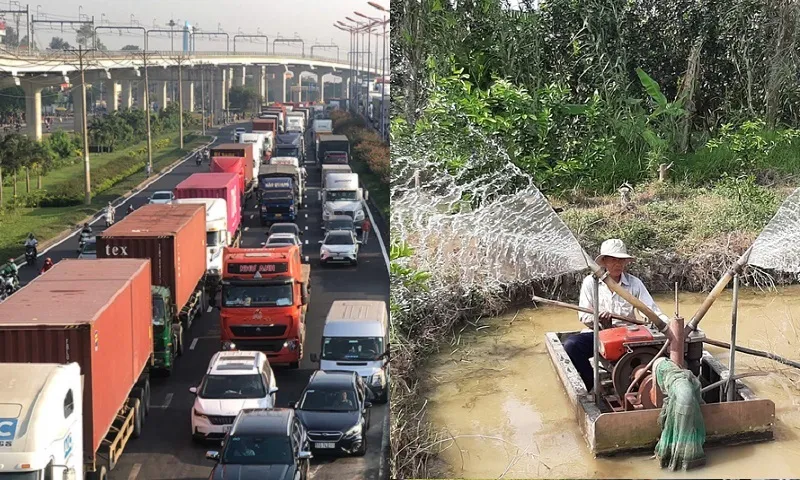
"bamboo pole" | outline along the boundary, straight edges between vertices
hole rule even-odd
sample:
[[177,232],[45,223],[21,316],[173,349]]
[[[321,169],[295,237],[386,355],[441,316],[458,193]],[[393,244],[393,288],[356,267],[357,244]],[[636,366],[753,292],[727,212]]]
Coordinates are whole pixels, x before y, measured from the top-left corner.
[[[576,305],[558,301],[535,296],[532,296],[533,301],[560,307],[566,308],[585,313],[593,314],[594,310]],[[638,325],[647,325],[647,322],[634,318],[627,317],[615,314],[611,314],[611,318]]]

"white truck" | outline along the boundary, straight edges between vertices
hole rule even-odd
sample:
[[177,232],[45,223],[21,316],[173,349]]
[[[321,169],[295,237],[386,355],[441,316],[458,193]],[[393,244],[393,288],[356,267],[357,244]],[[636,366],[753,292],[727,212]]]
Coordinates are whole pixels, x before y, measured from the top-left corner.
[[322,119],[315,119],[312,124],[312,133],[314,141],[315,152],[318,151],[320,135],[329,135],[333,133],[333,129],[332,120]]
[[368,198],[368,193],[359,188],[358,175],[354,173],[333,172],[329,170],[323,172],[323,184],[320,195],[323,206],[323,225],[333,215],[346,215],[352,218],[359,233],[366,216],[364,203]]
[[221,278],[222,262],[222,253],[224,247],[232,247],[234,242],[228,230],[228,208],[226,200],[219,198],[190,198],[188,199],[179,199],[174,201],[175,204],[202,204],[206,206],[206,221],[207,273],[206,277],[210,283],[218,282]]
[[238,143],[247,144],[255,144],[253,168],[253,179],[257,178],[260,166],[264,161],[265,158],[266,138],[265,134],[260,132],[253,132],[251,133],[246,133],[240,134]]
[[305,129],[305,115],[301,112],[288,112],[286,119],[286,132],[295,132],[304,133]]

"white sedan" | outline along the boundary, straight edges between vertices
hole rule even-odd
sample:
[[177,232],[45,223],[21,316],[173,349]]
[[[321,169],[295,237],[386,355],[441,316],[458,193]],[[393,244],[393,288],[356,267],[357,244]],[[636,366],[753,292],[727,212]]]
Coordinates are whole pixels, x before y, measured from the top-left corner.
[[148,198],[148,204],[171,204],[175,199],[174,194],[170,191],[156,191],[152,196]]
[[269,248],[277,246],[292,245],[297,245],[299,248],[302,256],[303,250],[303,245],[301,240],[295,234],[291,233],[274,233],[269,236],[264,244],[262,244],[265,248]]

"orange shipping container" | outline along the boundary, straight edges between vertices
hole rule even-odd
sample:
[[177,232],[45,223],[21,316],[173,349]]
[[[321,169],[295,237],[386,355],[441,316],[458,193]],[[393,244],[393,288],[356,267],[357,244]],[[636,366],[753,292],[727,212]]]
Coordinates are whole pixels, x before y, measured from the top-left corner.
[[203,278],[206,270],[206,238],[205,205],[199,204],[148,204],[136,210],[97,236],[97,258],[149,258],[152,262],[152,284],[169,288],[175,300],[176,311],[180,311],[187,303]]
[[153,350],[150,275],[150,261],[141,259],[122,259],[118,260],[64,260],[0,304],[0,363],[79,363],[84,380],[83,403],[84,443],[85,461],[91,462],[117,415],[151,360]]

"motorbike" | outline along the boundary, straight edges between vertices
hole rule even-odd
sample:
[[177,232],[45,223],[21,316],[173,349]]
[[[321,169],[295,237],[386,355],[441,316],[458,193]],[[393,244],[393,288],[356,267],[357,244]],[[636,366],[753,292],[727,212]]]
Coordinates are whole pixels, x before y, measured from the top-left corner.
[[84,246],[88,240],[92,235],[92,234],[91,230],[85,231],[87,230],[83,230],[80,234],[79,244],[78,247],[77,252],[80,253],[82,252]]
[[36,247],[32,245],[25,246],[25,252],[26,264],[29,266],[35,266],[36,263],[37,253]]
[[0,276],[0,299],[6,298],[12,294],[21,287],[20,286],[19,280],[16,275],[6,274]]
[[107,210],[106,214],[105,215],[105,226],[108,227],[112,226],[114,223],[114,211],[113,209],[111,210]]

